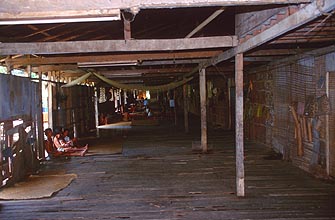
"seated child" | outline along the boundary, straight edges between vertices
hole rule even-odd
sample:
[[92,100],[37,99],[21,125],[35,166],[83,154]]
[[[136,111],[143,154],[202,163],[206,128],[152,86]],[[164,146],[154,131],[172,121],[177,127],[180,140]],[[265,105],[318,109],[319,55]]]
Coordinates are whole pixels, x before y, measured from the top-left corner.
[[46,137],[47,135],[47,139],[45,142],[45,148],[48,153],[49,154],[53,156],[85,156],[85,155],[88,150],[88,145],[85,146],[80,148],[76,147],[71,147],[69,143],[65,143],[62,139],[60,130],[56,130],[55,135],[52,140],[52,130],[49,128],[45,130]]
[[77,140],[76,138],[72,138],[72,140],[69,136],[69,129],[64,129],[62,136],[62,140],[63,140],[65,144],[73,147],[74,146],[78,146]]

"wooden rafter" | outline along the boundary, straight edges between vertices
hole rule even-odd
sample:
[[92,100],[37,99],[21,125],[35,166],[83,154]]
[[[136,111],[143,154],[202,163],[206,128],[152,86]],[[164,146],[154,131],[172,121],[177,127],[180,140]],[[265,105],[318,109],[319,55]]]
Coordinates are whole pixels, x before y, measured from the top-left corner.
[[28,38],[42,33],[42,34],[46,36],[50,36],[47,32],[51,30],[56,29],[60,27],[66,25],[64,24],[57,24],[59,25],[55,25],[51,27],[45,29],[37,30],[34,32],[28,35],[21,37],[24,38]]
[[[41,39],[41,40],[46,42],[47,41],[52,41],[68,34],[76,32],[87,29],[87,25],[81,25],[75,28],[72,28],[65,31],[63,31],[57,34],[53,35],[52,36]],[[88,25],[94,25],[92,24],[94,23],[90,24]],[[64,41],[63,38],[62,40]]]
[[4,43],[0,44],[0,55],[27,54],[56,54],[79,53],[109,52],[125,52],[172,51],[183,50],[204,49],[213,48],[232,47],[237,45],[237,40],[236,36],[222,36],[218,37],[207,37],[187,39],[160,39],[138,40],[130,40],[126,41],[122,40],[111,40],[89,41],[54,42],[24,43]]
[[335,9],[335,0],[324,0],[324,4],[322,6],[318,5],[318,1],[315,1],[307,5],[295,13],[282,20],[266,30],[240,44],[235,48],[226,51],[212,58],[202,65],[204,66],[210,66],[229,59],[233,57],[237,54],[246,52],[261,45],[269,42],[277,37],[282,35],[313,20],[327,12]]
[[18,0],[2,0],[2,3],[0,12],[18,12],[55,11],[59,11],[97,9],[127,9],[135,7],[141,9],[168,8],[191,7],[220,6],[231,6],[254,5],[284,4],[289,4],[308,3],[312,0],[175,0],[171,1],[161,0],[112,0],[114,1],[106,0],[93,0],[89,1],[81,0],[74,1],[58,0],[28,0],[24,1]]
[[216,50],[214,51],[200,51],[184,52],[162,53],[149,53],[151,54],[145,53],[129,54],[107,55],[83,56],[78,56],[62,57],[64,56],[56,57],[36,57],[26,58],[6,59],[6,63],[10,65],[31,65],[64,64],[76,64],[80,62],[107,62],[137,60],[166,60],[187,59],[204,58],[208,58],[219,54],[222,50]]
[[32,30],[38,32],[41,34],[43,34],[43,35],[48,37],[51,35],[46,32],[47,31],[41,30],[43,31],[39,30],[40,29],[33,25],[26,25]]
[[188,34],[185,38],[191,38],[193,36],[208,24],[212,21],[223,12],[224,12],[224,10],[226,9],[222,8],[216,11],[210,16],[206,19],[199,25]]

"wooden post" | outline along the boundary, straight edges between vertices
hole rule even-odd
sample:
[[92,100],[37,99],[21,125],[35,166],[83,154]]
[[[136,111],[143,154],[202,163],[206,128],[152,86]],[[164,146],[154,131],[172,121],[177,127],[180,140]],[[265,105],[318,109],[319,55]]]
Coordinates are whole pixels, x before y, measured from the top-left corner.
[[232,112],[231,108],[232,110],[231,99],[231,79],[228,79],[228,93],[227,91],[228,97],[228,128],[229,130],[232,129]]
[[42,73],[38,73],[39,77],[39,81],[38,96],[39,102],[37,111],[35,113],[36,115],[35,126],[37,130],[38,137],[37,138],[38,150],[38,154],[39,158],[44,160],[45,158],[44,140],[43,121],[43,116],[42,97],[42,85],[43,87],[42,80]]
[[99,119],[98,104],[98,96],[97,87],[95,87],[94,92],[94,100],[95,116],[96,132],[96,136],[99,137],[100,137],[100,134],[98,126],[99,126]]
[[[325,149],[326,161],[326,170],[328,177],[330,174],[330,141],[329,124],[329,116],[330,115],[326,114],[325,119],[326,133],[325,137],[326,143]],[[326,72],[326,94],[329,99],[329,72]]]
[[52,82],[51,84],[52,76],[52,72],[48,72],[48,81],[49,79],[48,84],[48,127],[53,129],[53,108],[52,104],[53,106],[52,99],[53,101],[52,86]]
[[183,93],[184,109],[184,123],[185,133],[188,133],[189,131],[189,126],[188,105],[187,88],[187,84],[184,84],[183,87]]
[[245,196],[244,173],[244,141],[243,136],[244,138],[243,131],[243,54],[237,54],[235,58],[235,74],[236,96],[235,114],[236,144],[236,176],[237,192],[237,196]]
[[204,68],[199,70],[199,79],[200,95],[200,99],[201,119],[201,147],[203,152],[207,152],[208,148],[207,143],[207,120],[206,101],[206,77],[205,75],[206,71]]
[[31,65],[27,65],[26,69],[28,76],[28,78],[31,78]]
[[176,89],[175,89],[173,94],[174,106],[174,116],[175,126],[177,126],[178,122],[177,115],[177,111],[176,106],[177,106],[176,102],[177,104],[176,99]]
[[131,28],[130,21],[129,21],[125,19],[124,20],[124,39],[126,40],[130,40],[131,38]]

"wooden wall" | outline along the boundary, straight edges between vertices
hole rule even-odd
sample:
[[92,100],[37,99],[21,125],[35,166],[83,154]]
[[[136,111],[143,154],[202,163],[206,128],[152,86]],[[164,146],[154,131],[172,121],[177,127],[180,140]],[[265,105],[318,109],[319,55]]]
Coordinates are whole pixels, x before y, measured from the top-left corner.
[[44,158],[43,149],[43,133],[41,129],[39,129],[42,125],[41,87],[41,84],[32,81],[28,78],[4,74],[0,74],[0,148],[0,188],[3,180],[8,180],[7,183],[14,183],[21,180],[27,176],[35,172],[38,168],[39,163],[38,160]]
[[[207,90],[207,120],[210,125],[214,126],[218,126],[225,129],[230,129],[231,124],[229,121],[229,91],[228,93],[229,87],[228,78],[221,76],[212,76],[207,78],[206,86]],[[199,82],[195,82],[187,85],[187,92],[189,108],[189,112],[192,114],[200,117],[200,105],[199,86]],[[177,100],[179,106],[183,107],[182,95],[182,91],[180,88],[178,91],[179,97]],[[183,108],[177,108],[181,115]]]
[[53,108],[53,113],[54,127],[58,127],[67,128],[71,130],[76,130],[78,136],[84,136],[89,133],[90,130],[95,128],[94,103],[94,88],[86,86],[78,86],[67,88],[62,88],[63,83],[56,83],[56,85],[53,89]]

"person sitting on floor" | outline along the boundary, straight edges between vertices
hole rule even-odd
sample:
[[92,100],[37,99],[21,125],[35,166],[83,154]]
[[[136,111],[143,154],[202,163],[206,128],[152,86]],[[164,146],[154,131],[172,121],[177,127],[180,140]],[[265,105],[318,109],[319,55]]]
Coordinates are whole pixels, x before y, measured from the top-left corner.
[[65,145],[68,145],[72,147],[74,146],[78,146],[77,139],[78,138],[70,138],[69,135],[69,129],[64,129],[64,130],[62,134],[62,140],[63,140]]
[[55,136],[53,137],[52,135],[53,133],[51,128],[47,128],[45,131],[45,135],[47,136],[47,140],[45,142],[45,149],[49,155],[54,157],[61,156],[85,156],[85,155],[88,150],[88,144],[84,147],[79,148],[77,147],[72,147],[69,145],[63,143],[65,142],[61,140],[61,134],[60,130],[56,129]]
[[57,153],[56,149],[53,144],[53,132],[51,128],[46,128],[44,132],[47,138],[44,143],[45,149],[48,154],[48,155],[52,155],[56,153]]

